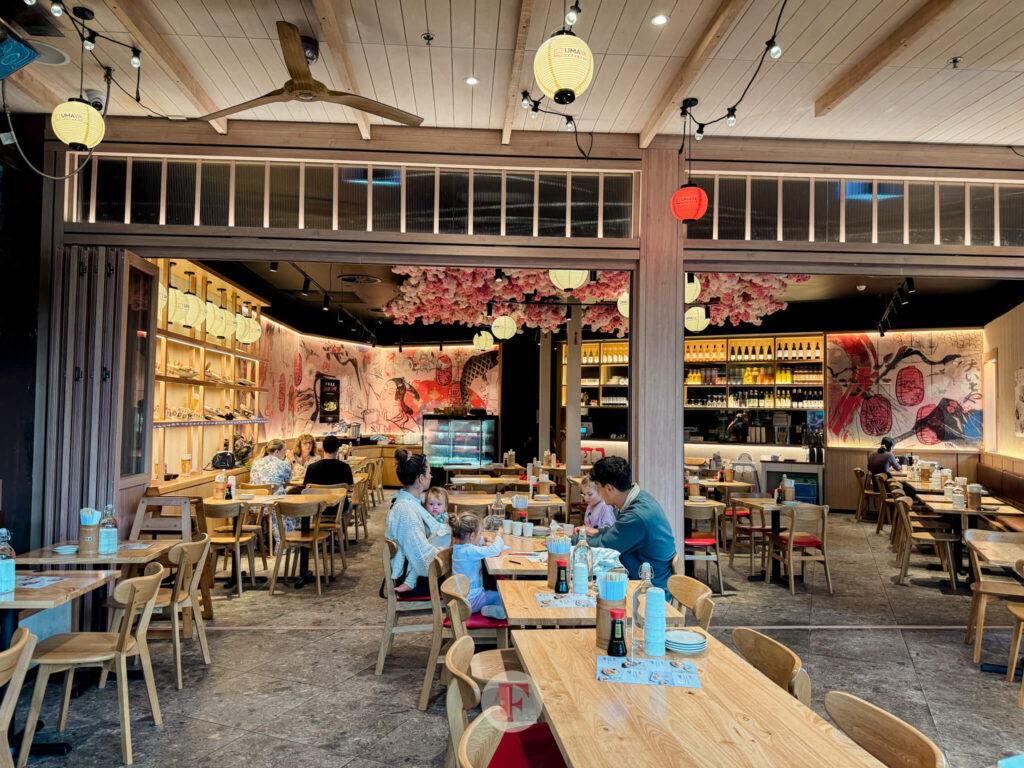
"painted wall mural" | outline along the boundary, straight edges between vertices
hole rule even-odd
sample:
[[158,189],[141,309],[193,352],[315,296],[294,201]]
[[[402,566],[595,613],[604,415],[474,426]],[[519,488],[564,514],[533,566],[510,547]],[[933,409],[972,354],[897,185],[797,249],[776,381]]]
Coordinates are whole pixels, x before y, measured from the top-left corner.
[[1020,437],[1024,437],[1024,367],[1015,371],[1014,404],[1014,414],[1015,436]]
[[307,432],[317,435],[346,433],[350,424],[360,424],[361,435],[382,434],[403,436],[410,443],[421,435],[423,414],[445,406],[479,408],[496,415],[499,409],[499,350],[482,352],[470,346],[408,347],[400,354],[396,348],[377,348],[302,334],[264,317],[262,343],[266,361],[260,368],[260,385],[269,388],[266,396],[261,398],[262,417],[269,421],[261,427],[261,439],[295,436]]
[[828,415],[827,422],[829,444],[875,448],[883,436],[891,436],[899,449],[958,448],[982,448],[983,425],[981,379],[983,334],[981,330],[971,331],[944,330],[931,332],[888,332],[883,338],[874,333],[836,334],[827,336]]

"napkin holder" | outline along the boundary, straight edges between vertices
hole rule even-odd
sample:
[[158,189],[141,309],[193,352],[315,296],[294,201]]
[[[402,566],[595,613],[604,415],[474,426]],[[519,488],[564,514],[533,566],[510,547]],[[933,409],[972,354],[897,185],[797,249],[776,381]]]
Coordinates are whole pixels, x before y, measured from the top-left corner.
[[567,559],[568,555],[552,555],[549,550],[547,561],[547,585],[550,590],[554,591],[557,579],[557,560],[560,558]]
[[967,489],[966,506],[968,510],[975,511],[980,511],[982,506],[983,486],[976,484],[970,484]]
[[99,554],[98,550],[99,542],[99,523],[92,525],[80,525],[78,531],[78,551],[79,555],[88,556],[94,556]]
[[604,599],[598,596],[596,602],[596,628],[595,635],[597,648],[607,653],[607,651],[611,636],[612,622],[610,612],[615,609],[626,609],[626,599],[614,601]]

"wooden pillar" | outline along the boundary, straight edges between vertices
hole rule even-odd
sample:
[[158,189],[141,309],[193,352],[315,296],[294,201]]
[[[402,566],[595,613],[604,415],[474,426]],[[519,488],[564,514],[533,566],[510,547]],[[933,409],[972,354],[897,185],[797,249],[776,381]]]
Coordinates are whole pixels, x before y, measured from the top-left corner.
[[539,397],[538,420],[538,450],[542,457],[544,451],[549,449],[551,442],[551,337],[550,332],[542,332],[540,336],[539,349]]
[[574,304],[570,309],[566,333],[567,338],[566,345],[567,362],[566,369],[566,462],[568,474],[575,476],[580,475],[581,455],[580,447],[581,439],[580,429],[581,421],[581,345],[582,307]]
[[678,187],[678,156],[676,150],[646,149],[642,152],[640,259],[634,278],[631,313],[631,461],[636,481],[662,505],[675,530],[678,551],[682,553],[683,451],[683,361],[684,267],[680,244],[680,225],[670,213],[669,199]]

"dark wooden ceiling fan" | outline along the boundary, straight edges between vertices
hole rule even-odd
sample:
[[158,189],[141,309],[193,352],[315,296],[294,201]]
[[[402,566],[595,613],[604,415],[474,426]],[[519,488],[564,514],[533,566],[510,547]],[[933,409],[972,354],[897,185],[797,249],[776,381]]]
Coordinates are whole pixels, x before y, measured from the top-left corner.
[[278,20],[277,27],[280,45],[290,77],[283,87],[256,98],[204,116],[200,120],[207,121],[228,116],[246,110],[267,104],[297,100],[308,103],[320,101],[339,104],[403,124],[413,126],[421,125],[423,118],[377,101],[348,92],[331,90],[312,76],[306,51],[306,46],[296,25]]

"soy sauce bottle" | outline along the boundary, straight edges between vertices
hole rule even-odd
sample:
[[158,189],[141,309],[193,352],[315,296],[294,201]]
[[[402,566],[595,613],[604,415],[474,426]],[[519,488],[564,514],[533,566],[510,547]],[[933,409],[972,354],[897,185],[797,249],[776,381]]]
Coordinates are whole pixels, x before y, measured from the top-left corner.
[[567,561],[563,559],[558,559],[556,563],[557,567],[555,588],[554,590],[556,594],[569,594],[569,587],[567,575]]
[[610,638],[608,648],[608,655],[614,657],[624,657],[627,653],[625,639],[624,621],[625,613],[624,609],[619,608],[610,610],[611,621],[612,619]]

